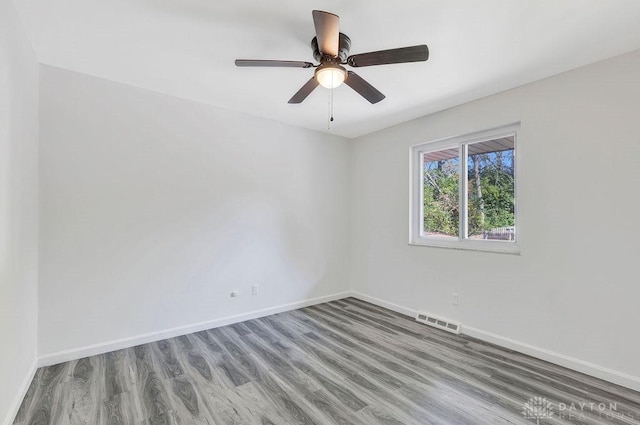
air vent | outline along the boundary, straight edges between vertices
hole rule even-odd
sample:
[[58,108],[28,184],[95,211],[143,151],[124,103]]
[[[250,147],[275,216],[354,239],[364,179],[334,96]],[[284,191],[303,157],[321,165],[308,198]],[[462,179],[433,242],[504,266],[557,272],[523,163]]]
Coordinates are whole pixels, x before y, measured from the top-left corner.
[[453,333],[459,334],[461,326],[460,324],[441,317],[436,316],[426,313],[418,313],[416,317],[416,321],[427,324],[427,325]]

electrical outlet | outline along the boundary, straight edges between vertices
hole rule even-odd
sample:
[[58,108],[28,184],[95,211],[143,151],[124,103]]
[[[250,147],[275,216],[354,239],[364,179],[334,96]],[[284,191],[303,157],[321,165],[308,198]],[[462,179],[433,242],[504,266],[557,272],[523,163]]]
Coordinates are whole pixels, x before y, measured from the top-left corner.
[[239,292],[237,291],[233,291],[230,293],[230,297],[233,298],[237,297],[239,296]]
[[252,287],[252,295],[258,295],[259,293],[259,285],[257,284],[253,284]]
[[454,306],[458,306],[459,304],[459,297],[458,293],[452,293],[452,303]]

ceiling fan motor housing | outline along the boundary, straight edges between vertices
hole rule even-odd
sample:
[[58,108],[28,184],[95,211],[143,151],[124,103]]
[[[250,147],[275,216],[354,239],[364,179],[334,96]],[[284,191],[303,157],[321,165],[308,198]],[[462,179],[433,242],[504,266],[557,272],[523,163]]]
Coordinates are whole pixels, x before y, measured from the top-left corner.
[[327,62],[342,63],[346,63],[349,53],[351,46],[351,41],[349,37],[343,33],[339,33],[339,47],[337,59],[327,55],[323,55],[320,51],[318,45],[317,37],[314,37],[311,42],[312,49],[314,58],[321,63]]

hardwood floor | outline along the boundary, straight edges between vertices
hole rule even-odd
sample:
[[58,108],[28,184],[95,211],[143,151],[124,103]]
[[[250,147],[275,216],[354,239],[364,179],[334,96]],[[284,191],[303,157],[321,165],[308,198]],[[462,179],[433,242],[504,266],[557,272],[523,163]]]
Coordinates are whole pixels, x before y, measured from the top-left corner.
[[250,424],[254,425],[309,424],[540,424],[640,424],[640,393],[464,336],[457,336],[433,329],[393,312],[355,299],[351,298],[333,302],[38,369],[13,425],[122,424]]

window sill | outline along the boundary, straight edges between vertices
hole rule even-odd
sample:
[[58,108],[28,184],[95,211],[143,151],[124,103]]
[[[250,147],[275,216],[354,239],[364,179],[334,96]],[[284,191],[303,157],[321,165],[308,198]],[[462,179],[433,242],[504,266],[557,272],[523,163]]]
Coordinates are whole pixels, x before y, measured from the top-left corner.
[[418,240],[409,240],[409,245],[415,246],[450,249],[461,250],[476,251],[501,254],[520,255],[521,253],[519,244],[517,242],[489,241],[484,240],[480,241],[468,240],[439,240],[435,239],[419,238]]

